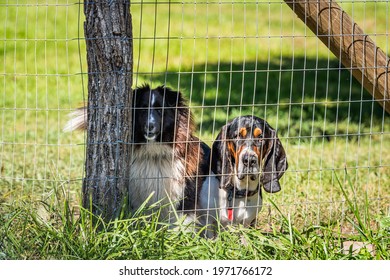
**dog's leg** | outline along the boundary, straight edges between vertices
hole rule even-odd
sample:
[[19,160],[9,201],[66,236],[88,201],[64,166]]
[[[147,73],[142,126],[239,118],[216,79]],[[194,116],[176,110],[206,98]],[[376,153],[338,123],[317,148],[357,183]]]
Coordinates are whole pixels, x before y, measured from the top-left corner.
[[199,208],[197,212],[198,212],[200,225],[205,228],[205,236],[209,238],[215,237],[218,225],[218,220],[219,198],[219,182],[216,178],[213,172],[205,181],[202,186],[199,196],[198,203]]

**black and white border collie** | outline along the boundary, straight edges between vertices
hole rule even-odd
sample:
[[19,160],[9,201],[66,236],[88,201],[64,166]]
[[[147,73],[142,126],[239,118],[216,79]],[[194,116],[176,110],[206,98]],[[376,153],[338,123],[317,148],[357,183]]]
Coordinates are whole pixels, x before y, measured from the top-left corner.
[[[161,208],[160,219],[174,223],[177,215],[171,210],[175,210],[184,223],[196,222],[205,225],[207,221],[202,221],[206,215],[200,209],[207,206],[202,202],[209,200],[206,196],[200,199],[200,195],[207,196],[206,192],[201,192],[203,186],[207,185],[204,189],[209,189],[211,184],[218,186],[218,183],[214,177],[209,178],[210,166],[210,148],[194,135],[195,126],[188,107],[181,93],[164,86],[151,89],[147,84],[133,90],[133,143],[132,154],[129,160],[129,201],[131,208],[135,211],[148,199],[148,205],[158,203],[169,205]],[[81,108],[73,113],[73,117],[64,128],[65,131],[86,128],[87,116],[87,108]]]
[[[147,199],[150,194],[154,193],[149,203],[159,202],[172,204],[179,215],[185,214],[187,222],[196,221],[199,208],[199,197],[203,184],[208,184],[210,149],[207,145],[199,140],[194,134],[195,126],[188,107],[181,93],[162,86],[152,89],[147,85],[135,90],[133,98],[134,110],[133,118],[134,128],[133,132],[134,140],[134,147],[130,171],[129,189],[131,205],[136,209]],[[165,220],[171,209],[167,207],[163,207],[160,214]],[[176,218],[171,214],[168,221],[173,222]]]

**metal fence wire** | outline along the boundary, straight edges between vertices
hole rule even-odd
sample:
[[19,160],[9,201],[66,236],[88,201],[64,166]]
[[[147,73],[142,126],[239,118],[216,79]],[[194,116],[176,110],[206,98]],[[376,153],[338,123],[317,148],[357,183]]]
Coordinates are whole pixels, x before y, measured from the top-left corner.
[[[390,128],[389,115],[332,53],[282,0],[156,1],[130,1],[133,27],[134,88],[147,83],[154,87],[164,84],[182,93],[188,103],[196,123],[196,135],[210,147],[222,127],[237,116],[254,115],[266,120],[276,131],[287,155],[289,168],[280,180],[282,190],[276,194],[263,193],[263,210],[259,213],[258,226],[267,230],[280,214],[273,203],[286,215],[293,216],[297,224],[302,226],[334,223],[347,233],[353,230],[344,222],[349,213],[343,189],[361,205],[367,204],[371,214],[390,213]],[[69,113],[86,103],[88,74],[83,24],[84,20],[83,3],[66,0],[1,0],[0,5],[0,52],[3,58],[0,71],[0,202],[6,204],[21,201],[52,201],[56,189],[61,188],[75,207],[80,204],[81,186],[84,175],[86,133],[62,131]],[[338,0],[339,4],[385,53],[389,54],[389,5],[387,0]]]

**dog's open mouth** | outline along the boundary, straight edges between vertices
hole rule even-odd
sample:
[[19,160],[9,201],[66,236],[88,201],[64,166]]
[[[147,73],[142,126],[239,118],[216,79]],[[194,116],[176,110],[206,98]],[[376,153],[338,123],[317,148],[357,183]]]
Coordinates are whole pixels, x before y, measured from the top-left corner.
[[157,134],[153,133],[145,133],[144,136],[147,141],[155,141],[157,137]]

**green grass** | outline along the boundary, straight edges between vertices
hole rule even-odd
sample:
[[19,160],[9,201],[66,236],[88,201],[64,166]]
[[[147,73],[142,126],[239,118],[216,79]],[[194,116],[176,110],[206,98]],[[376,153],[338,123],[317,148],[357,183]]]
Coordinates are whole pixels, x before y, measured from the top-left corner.
[[[296,226],[294,215],[306,215],[302,211],[286,214],[271,200],[272,205],[280,215],[279,220],[271,220],[279,225],[273,226],[271,232],[263,232],[259,230],[236,227],[229,230],[220,232],[217,238],[210,240],[204,238],[199,234],[193,234],[179,227],[173,230],[165,224],[158,223],[156,215],[146,215],[142,210],[132,217],[119,219],[109,223],[98,220],[92,223],[93,215],[84,209],[76,213],[74,208],[70,207],[69,202],[63,189],[56,190],[54,203],[37,202],[33,204],[21,202],[15,202],[2,208],[7,213],[0,218],[0,259],[219,259],[238,259],[242,260],[261,259],[389,259],[389,243],[390,219],[382,217],[373,218],[370,214],[368,199],[361,206],[354,195],[350,194],[352,186],[350,182],[345,189],[340,182],[338,182],[346,200],[347,208],[352,214],[347,218],[350,225],[356,230],[356,234],[346,236],[335,230],[333,224],[309,225],[303,228]],[[348,241],[363,244],[367,247],[359,250],[345,249],[343,244]],[[376,229],[372,230],[372,223],[379,225]],[[374,254],[368,246],[375,248]]]
[[[199,136],[210,145],[223,124],[239,114],[254,114],[265,119],[277,130],[288,156],[289,169],[282,179],[282,192],[272,195],[264,194],[264,207],[259,218],[258,229],[234,229],[223,233],[215,240],[208,240],[179,231],[172,231],[163,226],[156,230],[156,222],[145,222],[144,216],[127,218],[104,226],[98,231],[91,225],[89,213],[79,207],[84,159],[85,137],[82,133],[62,133],[68,113],[85,101],[87,94],[87,75],[85,48],[83,36],[83,8],[67,1],[16,1],[0,1],[0,53],[4,61],[0,65],[0,247],[0,259],[115,259],[119,258],[156,259],[389,259],[390,159],[390,127],[389,116],[351,76],[283,2],[277,1],[246,1],[211,1],[195,4],[189,0],[169,4],[160,2],[132,3],[134,42],[134,86],[147,82],[155,85],[166,84],[183,92],[190,104],[197,123]],[[384,51],[388,53],[389,3],[357,1],[341,4]],[[340,250],[342,242],[349,240],[375,245],[376,253],[373,257],[364,250],[353,254]]]

